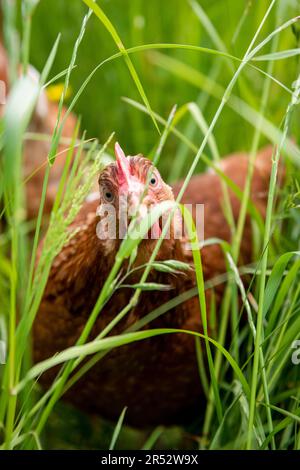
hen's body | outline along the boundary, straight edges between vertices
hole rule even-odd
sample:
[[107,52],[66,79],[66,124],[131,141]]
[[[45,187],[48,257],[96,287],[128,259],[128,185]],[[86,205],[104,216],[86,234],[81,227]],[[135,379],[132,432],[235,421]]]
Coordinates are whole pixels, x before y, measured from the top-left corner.
[[[185,419],[195,409],[199,409],[202,394],[195,353],[194,336],[183,334],[163,335],[117,348],[107,353],[67,394],[68,399],[85,410],[98,413],[107,418],[116,419],[124,407],[128,407],[127,422],[139,426],[163,423],[177,423]],[[96,237],[96,225],[98,221],[95,211],[99,201],[85,203],[73,225],[82,228],[55,260],[35,323],[34,332],[35,361],[41,361],[62,350],[75,344],[85,324],[114,261],[115,251],[104,256],[103,243]],[[183,203],[204,204],[205,216],[205,239],[215,237],[230,241],[230,231],[223,214],[223,194],[219,177],[211,173],[193,177],[182,200]],[[174,289],[166,292],[143,292],[138,304],[114,329],[111,334],[118,334],[159,306],[195,286],[194,272],[175,277],[170,274],[152,271],[148,281],[174,285]],[[192,297],[150,323],[147,328],[179,328],[201,332],[200,310],[197,297]],[[264,216],[271,163],[271,149],[269,148],[258,156],[250,197]],[[132,289],[124,288],[117,291],[103,309],[96,322],[91,337],[95,337],[128,303],[132,295]],[[205,281],[226,272],[224,259],[219,245],[211,245],[201,250]],[[245,155],[235,155],[222,161],[223,170],[241,189],[244,185],[248,161]],[[179,240],[164,241],[158,259],[178,259],[192,263],[192,253],[185,251]],[[251,226],[247,220],[241,247],[241,258],[244,264],[251,261]],[[234,195],[230,194],[234,217],[237,221],[240,203]],[[43,376],[42,380],[48,387],[58,370],[51,370]],[[216,288],[217,305],[220,305],[224,284]],[[139,281],[142,272],[137,272],[136,276],[130,279],[131,283]],[[180,188],[180,183],[173,187],[176,196]],[[211,292],[207,291],[208,312]]]

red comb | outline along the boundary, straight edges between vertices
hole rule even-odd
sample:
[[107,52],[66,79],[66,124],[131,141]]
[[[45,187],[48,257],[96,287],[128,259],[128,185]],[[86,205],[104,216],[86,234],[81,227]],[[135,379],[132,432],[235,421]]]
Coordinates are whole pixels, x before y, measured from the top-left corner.
[[117,162],[118,175],[119,185],[121,186],[125,185],[128,186],[130,177],[130,164],[118,142],[116,142],[115,146],[116,164]]

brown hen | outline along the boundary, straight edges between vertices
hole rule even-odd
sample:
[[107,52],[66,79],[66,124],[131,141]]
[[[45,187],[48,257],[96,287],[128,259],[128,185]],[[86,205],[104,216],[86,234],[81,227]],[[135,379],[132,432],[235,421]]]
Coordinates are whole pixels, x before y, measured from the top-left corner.
[[[172,190],[162,179],[150,161],[140,155],[126,158],[120,148],[116,147],[117,162],[106,167],[99,177],[100,199],[85,202],[72,227],[80,229],[54,261],[34,327],[34,361],[41,361],[64,349],[74,345],[83,329],[115,260],[120,240],[100,240],[96,233],[99,218],[96,214],[97,205],[107,203],[117,207],[125,194],[133,207],[144,197],[141,206],[147,210],[161,201],[174,199],[181,187],[181,183],[174,185]],[[177,423],[187,419],[200,405],[203,396],[195,352],[195,339],[184,333],[158,336],[111,350],[78,382],[65,394],[68,400],[89,412],[95,412],[109,419],[117,419],[124,407],[128,407],[126,418],[128,423],[137,426]],[[182,199],[182,203],[204,204],[204,239],[216,237],[230,242],[230,230],[223,213],[223,194],[219,176],[213,173],[193,176]],[[120,334],[157,307],[195,286],[194,272],[177,276],[152,270],[147,281],[163,284],[171,284],[174,289],[167,291],[142,292],[138,303],[120,323],[115,326],[111,334]],[[168,311],[144,328],[178,328],[202,332],[198,299],[194,297]],[[268,147],[257,155],[250,198],[264,217],[270,172],[272,148]],[[130,300],[133,292],[131,288],[122,288],[117,290],[101,311],[92,331],[90,340],[99,334]],[[204,247],[201,251],[205,281],[226,272],[225,261],[219,244]],[[223,159],[221,165],[224,173],[243,189],[249,160],[245,154],[236,154]],[[182,241],[171,236],[170,240],[164,240],[157,256],[159,260],[175,259],[192,263],[192,253],[187,251]],[[251,261],[251,224],[247,218],[241,246],[241,258],[244,264]],[[144,239],[139,246],[136,265],[147,263],[157,240]],[[58,369],[52,369],[41,377],[42,383],[48,387],[55,377]],[[238,219],[240,204],[234,194],[229,192],[234,218]],[[217,307],[220,305],[224,288],[224,283],[216,288]],[[152,173],[146,197],[142,196],[149,169]],[[141,271],[135,271],[130,278],[130,283],[140,282]],[[154,228],[156,235],[161,234],[161,227],[157,221]],[[208,312],[211,294],[209,289],[206,293]]]
[[[42,134],[41,140],[32,138],[25,140],[23,151],[23,176],[26,183],[25,192],[27,207],[27,218],[32,219],[36,218],[38,213],[41,197],[44,177],[47,164],[47,159],[50,149],[50,141],[55,128],[58,112],[58,105],[48,99],[47,95],[43,89],[40,94],[30,123],[28,131],[35,134]],[[60,143],[57,150],[57,157],[54,164],[51,167],[44,208],[44,214],[50,214],[57,190],[59,182],[65,163],[68,147],[68,145]],[[0,41],[0,79],[4,84],[6,95],[8,96],[10,89],[8,77],[8,61],[5,49]],[[77,119],[72,113],[69,113],[62,132],[62,137],[71,141],[73,135],[76,127]],[[38,83],[39,79],[39,73],[30,65],[28,71],[28,75],[33,81]],[[0,104],[0,116],[5,112],[5,104]],[[62,108],[62,119],[66,112],[66,107]],[[43,140],[44,136],[47,140]]]

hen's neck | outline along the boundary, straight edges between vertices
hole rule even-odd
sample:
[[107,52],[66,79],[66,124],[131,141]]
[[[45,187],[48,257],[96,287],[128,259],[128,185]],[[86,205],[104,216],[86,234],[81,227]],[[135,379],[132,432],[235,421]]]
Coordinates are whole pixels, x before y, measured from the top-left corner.
[[[63,249],[54,262],[51,275],[53,282],[48,283],[48,293],[58,292],[64,284],[64,295],[68,292],[71,303],[75,302],[78,307],[77,311],[81,308],[88,311],[97,298],[115,262],[117,252],[123,240],[100,240],[97,234],[97,226],[100,218],[95,215],[95,204],[86,204],[85,211],[79,214],[72,228],[76,229],[77,233]],[[184,261],[185,257],[179,240],[169,239],[171,240],[163,240],[155,261],[173,259]],[[138,248],[137,256],[134,267],[147,264],[152,254],[157,240],[142,240]],[[181,288],[183,276],[176,276],[158,272],[152,268],[148,278],[152,282],[171,284],[176,290]],[[127,285],[139,282],[142,275],[143,268],[137,270],[125,280]],[[123,274],[125,273],[129,262],[125,260],[122,267]],[[115,292],[114,297],[120,295],[125,289]],[[84,308],[80,299],[84,299],[85,304]],[[132,294],[127,290],[128,297]],[[177,295],[172,293],[171,296]]]

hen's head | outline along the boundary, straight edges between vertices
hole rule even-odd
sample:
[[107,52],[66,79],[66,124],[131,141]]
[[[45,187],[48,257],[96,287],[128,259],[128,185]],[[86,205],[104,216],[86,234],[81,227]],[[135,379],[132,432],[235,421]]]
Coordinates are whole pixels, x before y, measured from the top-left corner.
[[[133,217],[142,218],[157,204],[164,201],[175,201],[171,187],[164,182],[159,172],[153,165],[151,161],[140,154],[135,156],[126,156],[117,142],[115,148],[116,162],[109,164],[101,173],[99,177],[100,201],[100,219],[106,212],[110,212],[110,221],[116,224],[116,229],[115,236],[109,238],[114,239],[125,238],[120,236],[120,225],[125,223],[127,229],[130,222]],[[140,245],[140,251],[150,253],[161,234],[162,228],[162,218],[154,222],[146,237],[142,241]],[[110,250],[116,247],[111,239]],[[169,239],[164,241],[165,249],[166,249],[166,242],[172,243]]]

